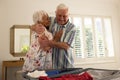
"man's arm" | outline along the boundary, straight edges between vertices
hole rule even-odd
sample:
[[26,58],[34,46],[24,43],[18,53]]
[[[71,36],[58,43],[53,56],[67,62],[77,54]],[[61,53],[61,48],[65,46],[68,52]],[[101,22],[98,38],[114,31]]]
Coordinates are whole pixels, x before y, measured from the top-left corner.
[[57,42],[53,40],[49,40],[45,39],[47,40],[44,39],[44,40],[40,38],[39,37],[39,42],[41,45],[42,50],[43,49],[48,46],[53,47],[59,48],[67,50],[69,47],[69,45],[67,43],[63,42]]
[[63,49],[67,50],[69,47],[69,45],[67,43],[63,42],[58,42],[51,40],[50,42],[49,40],[49,45],[50,47],[54,47]]
[[[54,47],[63,49],[67,50],[72,44],[74,40],[75,32],[76,32],[73,27],[73,30],[69,31],[69,33],[66,33],[70,35],[67,35],[65,39],[64,38],[64,42],[61,42],[53,40],[40,40],[39,38],[39,43],[40,43],[42,48],[44,48],[46,46]],[[62,32],[61,31],[61,33],[62,33]],[[58,36],[58,35],[57,34],[57,36]]]

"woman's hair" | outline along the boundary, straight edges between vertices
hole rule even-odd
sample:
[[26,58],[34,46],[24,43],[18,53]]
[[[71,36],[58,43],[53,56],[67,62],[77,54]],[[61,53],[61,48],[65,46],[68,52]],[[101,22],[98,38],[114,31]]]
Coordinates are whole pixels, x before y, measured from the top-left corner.
[[[47,31],[49,28],[50,22],[49,18],[48,13],[42,10],[34,12],[33,16],[33,20],[34,24],[31,28],[33,31],[35,28],[35,24],[42,24],[45,28],[46,26]],[[33,26],[34,26],[34,27],[33,28]]]
[[46,12],[42,10],[38,11],[36,11],[33,15],[33,21],[35,24],[42,21],[42,17],[44,16],[48,16],[47,12]]

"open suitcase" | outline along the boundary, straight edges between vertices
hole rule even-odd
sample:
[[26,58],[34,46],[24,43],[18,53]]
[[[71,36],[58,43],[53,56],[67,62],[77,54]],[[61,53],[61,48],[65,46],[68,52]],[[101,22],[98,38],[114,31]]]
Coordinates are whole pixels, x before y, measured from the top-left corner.
[[[115,70],[103,69],[89,68],[84,69],[82,68],[69,68],[67,69],[50,70],[46,70],[46,72],[50,73],[48,72],[53,72],[49,74],[50,79],[51,78],[55,78],[68,74],[80,74],[86,72],[90,74],[93,78],[93,80],[120,80],[120,71],[119,70]],[[33,78],[26,75],[28,73],[23,73],[24,80],[41,80],[38,78]],[[59,71],[59,75],[58,73]]]
[[[50,78],[54,78],[59,77],[66,74],[76,74],[80,72],[78,71],[83,69],[81,68],[68,68],[64,69],[59,69],[55,70],[57,69],[45,70],[48,75]],[[22,75],[24,79],[25,80],[39,80],[39,78],[33,78],[29,76],[27,76],[27,72],[25,73],[22,74]]]

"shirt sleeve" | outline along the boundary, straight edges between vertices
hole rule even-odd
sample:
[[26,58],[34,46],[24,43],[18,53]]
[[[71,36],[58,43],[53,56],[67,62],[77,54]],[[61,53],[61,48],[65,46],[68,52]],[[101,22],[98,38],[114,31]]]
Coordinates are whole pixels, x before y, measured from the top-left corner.
[[66,38],[65,36],[64,42],[65,42],[71,46],[69,47],[73,47],[73,43],[75,39],[75,35],[76,31],[74,26],[73,29],[72,29],[67,33],[66,34]]
[[52,40],[53,38],[52,33],[51,33],[48,31],[46,31],[45,34],[46,37],[47,35],[48,40]]

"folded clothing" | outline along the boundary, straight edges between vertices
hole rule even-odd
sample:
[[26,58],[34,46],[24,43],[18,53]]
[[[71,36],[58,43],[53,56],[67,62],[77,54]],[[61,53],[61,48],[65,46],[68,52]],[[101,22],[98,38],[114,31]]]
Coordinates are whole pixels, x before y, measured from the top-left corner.
[[93,80],[93,79],[89,73],[85,72],[84,72],[80,74],[68,74],[55,78],[50,78],[46,76],[45,78],[45,76],[43,77],[44,76],[40,77],[39,76],[39,80]]
[[59,74],[59,70],[53,70],[49,71],[46,71],[46,74],[49,76]]
[[34,78],[39,78],[41,76],[47,76],[46,72],[44,71],[40,71],[36,70],[33,72],[29,72],[28,71],[27,76]]
[[57,78],[53,78],[52,80],[93,80],[93,79],[90,74],[86,73],[88,72],[84,72],[80,74],[67,74]]
[[[48,76],[48,77],[53,78],[59,77],[66,74],[78,74],[82,71],[84,70],[81,68],[69,68],[67,69],[59,69],[55,70],[56,71],[58,72],[56,73]],[[53,71],[54,72],[54,69]]]

